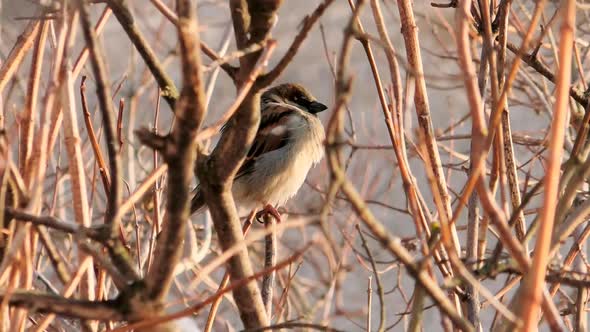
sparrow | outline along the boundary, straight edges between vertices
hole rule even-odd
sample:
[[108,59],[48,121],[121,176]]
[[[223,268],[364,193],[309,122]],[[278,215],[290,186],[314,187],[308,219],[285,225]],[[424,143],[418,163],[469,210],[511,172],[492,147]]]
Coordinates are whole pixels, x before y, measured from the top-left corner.
[[[233,197],[239,207],[254,214],[258,210],[257,218],[264,213],[269,213],[280,223],[281,217],[276,209],[284,204],[298,192],[311,168],[322,160],[324,149],[323,144],[325,137],[324,127],[316,114],[327,109],[327,106],[319,102],[301,84],[285,83],[268,89],[261,95],[261,118],[255,138],[243,163],[235,176],[232,188]],[[197,186],[191,205],[191,215],[206,206],[201,189]]]

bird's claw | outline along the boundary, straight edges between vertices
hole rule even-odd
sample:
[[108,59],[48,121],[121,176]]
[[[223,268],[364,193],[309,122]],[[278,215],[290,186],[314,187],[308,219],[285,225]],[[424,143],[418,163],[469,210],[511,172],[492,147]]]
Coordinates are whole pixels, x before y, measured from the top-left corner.
[[262,210],[256,213],[255,218],[259,223],[265,223],[262,219],[264,216],[269,214],[275,219],[277,223],[281,223],[281,216],[279,212],[271,205],[267,204]]

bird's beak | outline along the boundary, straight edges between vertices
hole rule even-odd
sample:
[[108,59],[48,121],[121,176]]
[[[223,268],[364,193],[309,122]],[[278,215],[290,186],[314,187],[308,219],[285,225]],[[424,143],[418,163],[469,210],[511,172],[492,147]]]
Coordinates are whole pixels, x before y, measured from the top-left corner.
[[314,101],[309,104],[308,108],[310,112],[310,113],[315,114],[323,111],[327,109],[327,106],[319,102],[315,101]]

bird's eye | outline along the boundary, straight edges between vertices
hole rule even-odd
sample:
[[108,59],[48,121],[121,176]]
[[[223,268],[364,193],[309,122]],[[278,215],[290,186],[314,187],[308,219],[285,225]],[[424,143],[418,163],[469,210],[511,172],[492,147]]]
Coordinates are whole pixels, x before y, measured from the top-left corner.
[[308,99],[303,95],[299,94],[298,94],[293,97],[293,101],[299,104],[306,103]]

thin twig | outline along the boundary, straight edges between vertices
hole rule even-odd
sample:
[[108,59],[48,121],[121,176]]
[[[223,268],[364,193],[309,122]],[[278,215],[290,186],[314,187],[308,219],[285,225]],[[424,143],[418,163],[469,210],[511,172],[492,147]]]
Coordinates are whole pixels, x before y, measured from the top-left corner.
[[155,53],[145,38],[139,30],[135,23],[134,18],[128,6],[127,0],[107,0],[108,5],[112,10],[115,16],[125,31],[127,35],[141,56],[160,87],[162,96],[167,102],[172,110],[175,111],[175,103],[179,96],[177,89],[172,79],[165,72],[161,63],[158,59]]
[[87,77],[83,75],[80,84],[80,89],[81,103],[86,127],[88,136],[90,140],[96,160],[98,164],[99,170],[103,184],[104,189],[107,196],[109,196],[110,188],[110,181],[109,172],[106,164],[102,155],[102,152],[93,127],[92,122],[91,115],[89,111],[86,96],[86,84],[85,84]]
[[[270,229],[270,233],[265,238],[265,244],[264,265],[265,269],[276,265],[277,249],[277,239],[276,222],[273,217],[269,215],[265,215],[264,218],[265,227]],[[271,319],[273,304],[273,297],[276,273],[273,271],[263,277],[261,288],[262,301],[266,309],[267,316]]]
[[[379,326],[377,331],[382,332],[384,331],[386,322],[386,318],[385,314],[386,308],[384,298],[384,291],[381,283],[381,279],[377,270],[374,258],[367,244],[367,242],[358,224],[354,227],[356,227],[357,231],[362,242],[362,246],[363,246],[371,264],[377,287],[377,292],[380,305],[380,312],[379,310],[380,317]],[[371,331],[370,328],[366,330]]]

